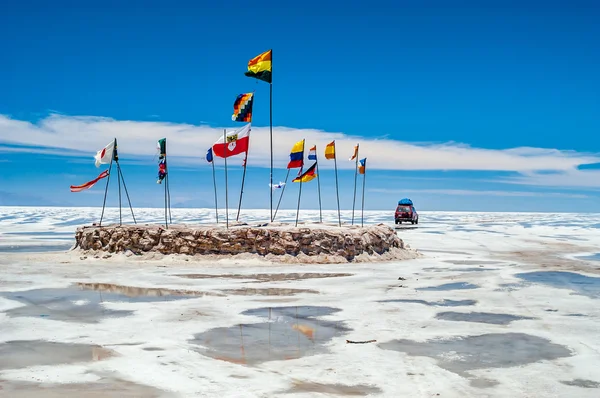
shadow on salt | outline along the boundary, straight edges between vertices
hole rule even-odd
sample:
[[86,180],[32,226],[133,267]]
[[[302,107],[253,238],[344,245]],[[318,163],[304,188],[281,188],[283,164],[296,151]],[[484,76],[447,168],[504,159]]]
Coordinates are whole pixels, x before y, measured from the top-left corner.
[[241,324],[229,327],[214,328],[196,335],[190,342],[200,346],[199,353],[212,358],[245,365],[256,365],[268,361],[296,359],[302,357],[327,352],[326,344],[336,337],[341,336],[351,330],[345,326],[344,322],[323,320],[319,318],[341,311],[337,308],[314,306],[290,306],[286,307],[257,308],[245,311],[241,314],[261,318],[264,322]]
[[69,322],[90,323],[96,323],[105,318],[120,317],[132,315],[134,311],[124,310],[112,310],[105,307],[103,303],[108,302],[143,303],[179,300],[194,298],[210,294],[201,292],[154,288],[144,288],[101,283],[79,283],[74,286],[63,288],[34,289],[30,290],[13,292],[0,292],[0,297],[20,302],[26,305],[8,310],[6,314],[12,317],[39,317]]

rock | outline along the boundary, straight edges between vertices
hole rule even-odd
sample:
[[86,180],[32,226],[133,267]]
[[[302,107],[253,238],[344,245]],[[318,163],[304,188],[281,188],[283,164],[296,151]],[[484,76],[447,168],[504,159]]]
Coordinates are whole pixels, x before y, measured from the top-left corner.
[[75,235],[76,242],[74,247],[84,251],[115,253],[124,253],[128,256],[151,252],[190,255],[201,254],[234,255],[251,253],[268,258],[274,256],[290,262],[336,263],[360,260],[365,256],[380,256],[395,250],[404,248],[404,244],[393,229],[384,225],[329,227],[317,225],[310,228],[304,226],[297,228],[280,223],[262,226],[232,225],[227,229],[220,225],[191,227],[178,225],[173,225],[166,229],[150,225],[119,225],[79,227]]

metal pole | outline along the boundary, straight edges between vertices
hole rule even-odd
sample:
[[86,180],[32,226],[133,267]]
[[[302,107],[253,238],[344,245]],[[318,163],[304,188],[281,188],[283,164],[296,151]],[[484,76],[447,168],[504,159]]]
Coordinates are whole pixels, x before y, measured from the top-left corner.
[[[275,213],[274,213],[272,221],[274,221],[276,217],[283,194],[287,185],[288,177],[289,177],[290,169],[288,169],[286,176],[285,181],[277,206]],[[271,185],[271,190],[273,190],[273,189]]]
[[215,172],[214,159],[214,155],[213,157],[213,161],[211,162],[212,166],[213,182],[214,191],[215,201],[215,209],[216,221],[218,224],[218,207],[217,192],[216,181]]
[[120,173],[123,184],[129,205],[132,216],[135,225],[136,224],[137,224],[132,207],[130,199],[123,174],[119,164],[117,162],[118,172]]
[[[164,186],[163,184],[164,190],[164,210],[165,224],[165,228],[168,229],[167,206],[167,191],[166,180]],[[165,181],[167,177],[165,175]]]
[[316,161],[317,163],[316,169],[318,186],[319,205],[320,223],[322,223],[322,212],[321,197],[320,182],[319,169],[318,165],[318,161]]
[[170,205],[170,195],[169,178],[170,170],[169,172],[167,161],[167,142],[165,138],[165,168],[166,174],[165,179],[166,179],[165,183],[165,187],[167,192],[167,204],[169,219],[169,223],[172,224],[171,210]]
[[355,199],[356,201],[356,190],[357,180],[358,168],[359,148],[358,149],[359,144],[357,144],[356,158],[355,165],[355,171],[354,190],[353,202],[352,213],[352,220],[351,225],[355,224],[354,223]]
[[[272,129],[273,125],[272,120],[272,83],[270,83],[270,141],[270,187],[271,185],[270,194],[270,211],[271,223],[274,219],[273,210],[273,191],[272,187],[273,181],[273,136]],[[271,52],[271,58],[272,54]],[[272,57],[271,61],[272,62]]]
[[246,173],[247,151],[246,153],[246,156],[244,160],[243,174],[241,186],[240,197],[238,205],[237,215],[236,218],[236,222],[239,221],[239,217],[241,209],[241,206],[243,194],[244,185]]
[[[119,224],[121,227],[122,223],[122,219],[121,200],[121,190],[120,173],[117,173],[118,181],[118,187],[119,205]],[[117,162],[117,168],[119,168],[119,163],[117,159],[116,164]]]
[[335,150],[335,141],[333,141],[334,143],[334,166],[335,168],[336,186],[337,206],[338,208],[338,217],[339,225],[341,228],[341,217],[340,210],[339,195],[338,180],[337,161],[337,154]]
[[365,168],[363,176],[362,196],[361,216],[361,227],[365,226],[364,225],[364,199],[365,191],[366,171],[366,157],[365,159]]
[[229,225],[228,212],[228,186],[227,165],[227,146],[226,133],[226,129],[224,129],[223,137],[225,146],[224,150],[225,178],[225,191],[226,213],[226,228],[228,229]]
[[[302,180],[301,178],[300,183],[298,199],[297,212],[295,226],[297,227],[299,215],[299,211],[301,198],[302,184]],[[304,141],[306,140],[303,140],[303,151],[301,152],[304,152],[304,146],[305,148]],[[300,170],[300,175],[302,175],[303,166]]]
[[102,222],[105,209],[105,205],[106,201],[110,178],[112,170],[112,166],[114,155],[114,151],[113,153],[113,157],[111,157],[111,161],[109,167],[109,172],[105,189],[103,204],[103,206],[100,220],[99,225],[100,227],[102,224]]

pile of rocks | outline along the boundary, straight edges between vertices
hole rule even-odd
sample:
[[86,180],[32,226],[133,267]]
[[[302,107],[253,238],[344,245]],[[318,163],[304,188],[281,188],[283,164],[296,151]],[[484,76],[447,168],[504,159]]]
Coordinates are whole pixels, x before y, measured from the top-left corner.
[[192,226],[172,225],[168,229],[155,225],[132,225],[86,226],[77,228],[75,248],[86,250],[114,253],[130,251],[136,254],[142,254],[148,252],[158,252],[164,254],[200,254],[233,255],[245,253],[253,253],[261,256],[272,255],[301,255],[316,256],[323,255],[340,256],[349,261],[363,253],[382,255],[394,249],[403,249],[404,245],[393,229],[382,224],[363,227],[352,226],[326,227],[315,224],[308,227],[278,226],[236,226],[226,229],[220,226]]

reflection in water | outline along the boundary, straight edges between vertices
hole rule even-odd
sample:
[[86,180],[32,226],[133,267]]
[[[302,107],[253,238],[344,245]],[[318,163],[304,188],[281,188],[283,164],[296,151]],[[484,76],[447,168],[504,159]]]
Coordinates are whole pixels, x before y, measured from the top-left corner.
[[264,318],[265,322],[245,324],[229,327],[216,328],[196,335],[191,343],[202,346],[201,353],[210,357],[234,363],[249,365],[259,364],[268,361],[294,359],[326,351],[326,344],[335,337],[341,336],[350,330],[341,322],[326,321],[318,318],[340,311],[339,309],[327,307],[298,306],[292,307],[259,308],[246,311],[242,314]]
[[133,315],[133,311],[123,310],[111,310],[104,305],[105,302],[123,302],[132,303],[170,301],[194,298],[208,293],[164,289],[152,288],[143,288],[97,283],[80,283],[75,287],[39,289],[13,292],[0,292],[0,297],[20,302],[26,305],[5,311],[7,315],[14,317],[41,317],[56,320],[71,322],[96,323],[105,318]]
[[40,340],[29,341],[21,340],[19,341],[9,341],[4,343],[0,343],[0,370],[9,369],[18,369],[33,366],[67,364],[81,362],[102,360],[115,355],[113,351],[96,345],[63,343]]

